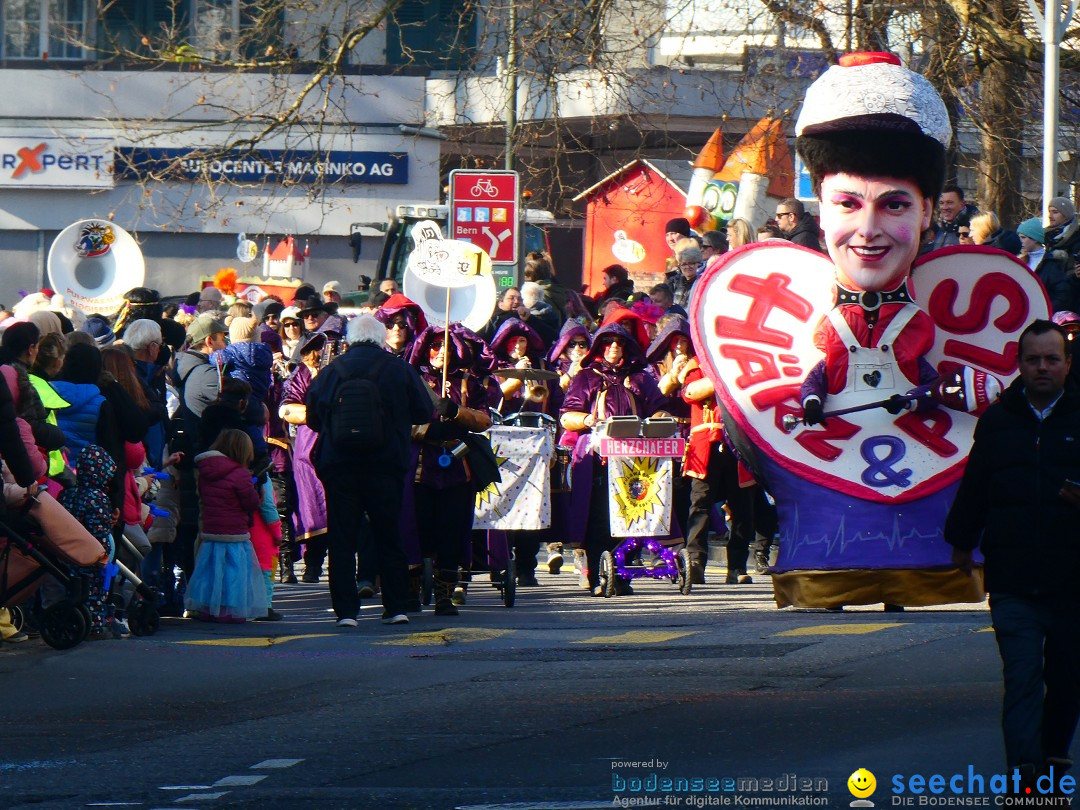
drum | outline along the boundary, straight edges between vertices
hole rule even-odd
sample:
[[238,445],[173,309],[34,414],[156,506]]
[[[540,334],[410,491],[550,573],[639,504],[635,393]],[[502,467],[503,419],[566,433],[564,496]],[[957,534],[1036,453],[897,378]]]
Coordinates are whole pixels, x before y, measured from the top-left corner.
[[572,459],[573,449],[568,447],[556,446],[551,469],[551,490],[553,494],[570,492],[572,483]]

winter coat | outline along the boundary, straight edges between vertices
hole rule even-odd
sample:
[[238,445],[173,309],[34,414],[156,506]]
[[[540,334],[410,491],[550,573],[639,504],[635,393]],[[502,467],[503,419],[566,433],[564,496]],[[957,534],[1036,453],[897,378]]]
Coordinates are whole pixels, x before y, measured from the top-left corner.
[[90,443],[75,457],[74,468],[77,480],[76,486],[66,488],[60,494],[58,500],[93,536],[107,548],[112,548],[111,535],[113,526],[112,513],[113,506],[107,491],[116,473],[116,464],[103,448]]
[[146,454],[143,445],[139,443],[125,442],[124,501],[122,511],[122,521],[129,525],[141,525],[143,521],[142,506],[142,496],[134,473],[141,468],[146,460]]
[[248,540],[254,514],[260,505],[261,498],[252,480],[251,472],[230,458],[217,451],[209,451],[196,456],[197,484],[200,506],[200,526],[202,539],[217,541],[233,541]]
[[1060,498],[1059,492],[1066,480],[1080,481],[1080,390],[1070,383],[1048,417],[1040,423],[1025,396],[1020,378],[1007,388],[998,402],[990,406],[978,421],[964,475],[945,524],[944,537],[956,549],[971,550],[979,546],[985,559],[986,584],[988,592],[1025,595],[1056,594],[1075,596],[1080,572],[1080,547],[1076,535],[1080,511]]
[[[388,354],[381,348],[367,342],[353,345],[318,374],[298,400],[307,405],[307,427],[320,434],[313,461],[320,475],[337,468],[347,470],[361,464],[367,470],[380,469],[393,476],[404,476],[409,463],[411,450],[410,438],[412,425],[431,421],[432,402],[415,370],[401,359]],[[336,392],[343,372],[361,375],[377,360],[382,363],[377,375],[371,378],[379,390],[386,442],[382,448],[367,455],[359,462],[354,452],[336,445],[322,434],[330,429]],[[288,393],[282,401],[288,401]]]
[[73,383],[56,379],[52,384],[57,393],[69,403],[69,407],[60,410],[57,414],[58,425],[65,434],[69,457],[76,457],[85,446],[92,444],[105,445],[97,428],[106,399],[97,385],[89,383]]
[[809,248],[819,252],[825,252],[822,248],[820,238],[820,228],[818,224],[810,214],[804,211],[793,230],[785,235],[786,239],[794,244]]
[[282,529],[274,498],[273,486],[269,479],[265,479],[260,489],[261,503],[255,513],[251,529],[251,540],[261,571],[271,571],[274,567],[274,558],[278,552],[282,536]]
[[267,343],[243,342],[228,345],[225,349],[214,352],[210,358],[211,364],[228,365],[228,376],[245,381],[251,386],[251,407],[264,403],[271,381],[273,362],[273,351]]
[[1065,251],[1048,249],[1044,253],[1039,265],[1034,269],[1034,273],[1042,283],[1050,299],[1052,312],[1075,311],[1080,304],[1080,281],[1070,269],[1071,261]]
[[[209,404],[216,400],[220,391],[220,383],[219,368],[210,362],[207,355],[193,350],[189,350],[179,354],[176,364],[175,375],[178,390],[182,391],[182,403],[197,419]],[[221,373],[228,372],[227,366]]]

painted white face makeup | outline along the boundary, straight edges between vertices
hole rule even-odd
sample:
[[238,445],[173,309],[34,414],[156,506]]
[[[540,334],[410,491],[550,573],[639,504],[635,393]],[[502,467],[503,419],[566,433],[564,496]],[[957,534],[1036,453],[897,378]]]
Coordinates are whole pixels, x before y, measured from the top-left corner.
[[884,291],[895,289],[905,278],[918,252],[922,231],[929,226],[933,210],[933,201],[925,197],[912,181],[893,178],[870,178],[839,173],[822,179],[820,221],[829,254],[836,266],[838,283],[853,290]]

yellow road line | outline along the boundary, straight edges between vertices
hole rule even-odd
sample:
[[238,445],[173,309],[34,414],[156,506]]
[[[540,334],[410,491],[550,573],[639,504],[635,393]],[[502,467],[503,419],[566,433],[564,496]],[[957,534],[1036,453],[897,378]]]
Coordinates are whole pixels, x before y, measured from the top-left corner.
[[868,634],[900,626],[908,623],[881,623],[877,624],[867,623],[860,623],[856,624],[838,624],[800,627],[773,634],[773,637],[805,636],[822,635],[855,635]]
[[299,635],[272,637],[241,637],[179,641],[174,643],[193,645],[217,646],[248,647],[252,648],[272,646],[290,641],[314,638],[331,637],[336,634],[306,634]]
[[696,634],[696,631],[665,631],[644,630],[640,631],[629,631],[618,635],[598,636],[572,642],[576,644],[621,644],[626,645],[660,643]]
[[499,629],[463,628],[449,628],[443,630],[428,632],[414,633],[395,639],[377,642],[378,645],[389,646],[443,646],[454,643],[472,643],[496,639],[507,634],[512,631]]

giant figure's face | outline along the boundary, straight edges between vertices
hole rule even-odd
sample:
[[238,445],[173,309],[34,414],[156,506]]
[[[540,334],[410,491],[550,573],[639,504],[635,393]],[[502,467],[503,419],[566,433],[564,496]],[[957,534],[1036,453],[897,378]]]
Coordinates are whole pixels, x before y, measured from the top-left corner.
[[912,181],[893,178],[874,178],[837,173],[824,177],[821,186],[820,222],[828,252],[836,268],[838,282],[844,287],[855,290],[884,291],[895,289],[906,277],[919,250],[921,234],[929,225],[933,210],[933,201],[925,197]]

